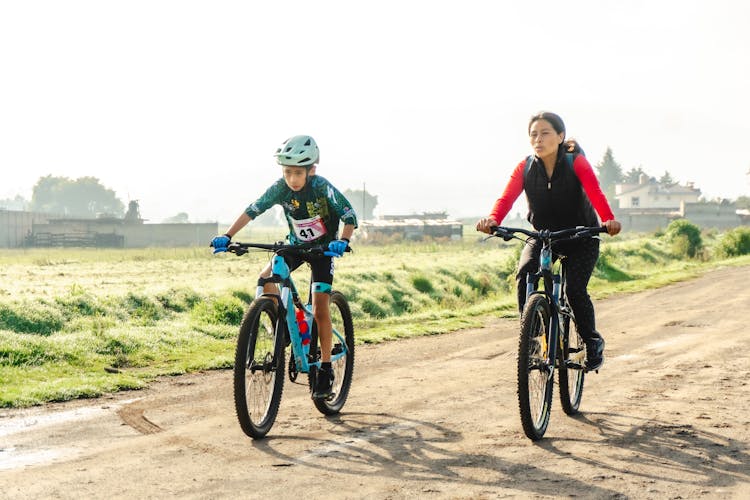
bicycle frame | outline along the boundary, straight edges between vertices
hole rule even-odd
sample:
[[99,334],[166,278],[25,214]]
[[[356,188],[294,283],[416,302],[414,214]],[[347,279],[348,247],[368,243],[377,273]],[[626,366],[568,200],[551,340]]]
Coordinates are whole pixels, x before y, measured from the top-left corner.
[[[526,301],[534,294],[544,295],[551,306],[550,330],[544,340],[548,344],[541,346],[546,349],[547,357],[544,367],[548,378],[553,376],[555,365],[555,361],[560,339],[561,325],[564,315],[569,315],[573,320],[572,310],[563,310],[560,306],[560,298],[562,293],[562,285],[564,281],[564,267],[561,261],[560,266],[561,271],[557,273],[553,272],[552,242],[549,231],[542,231],[539,239],[542,243],[539,260],[540,260],[539,270],[535,273],[527,273]],[[544,290],[538,290],[537,285],[540,280],[544,282]],[[548,289],[549,283],[553,283],[551,293]]]
[[[321,361],[309,362],[308,357],[311,346],[303,344],[298,323],[295,314],[295,307],[301,309],[304,313],[308,328],[308,331],[312,332],[313,316],[312,306],[310,303],[312,296],[310,292],[307,304],[302,304],[295,284],[291,277],[291,271],[282,255],[275,251],[272,261],[272,276],[268,278],[259,278],[256,293],[256,298],[263,296],[278,297],[279,319],[276,335],[283,335],[284,332],[279,330],[281,316],[285,317],[285,325],[289,334],[292,351],[297,371],[303,373],[308,373],[313,365],[320,369]],[[332,354],[331,361],[334,362],[347,354],[346,342],[342,334],[333,327],[333,334],[340,342],[343,348],[342,352]],[[265,293],[263,285],[270,282],[277,283],[281,286],[279,295]]]

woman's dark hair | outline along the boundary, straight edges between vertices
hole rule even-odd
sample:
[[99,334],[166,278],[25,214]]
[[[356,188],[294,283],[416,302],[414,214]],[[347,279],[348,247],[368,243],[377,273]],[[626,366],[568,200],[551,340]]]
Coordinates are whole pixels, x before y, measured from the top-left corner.
[[561,117],[554,113],[546,111],[541,111],[531,117],[528,124],[528,133],[530,133],[531,126],[537,121],[544,120],[551,124],[556,133],[563,133],[563,139],[562,148],[558,148],[558,156],[564,152],[581,154],[585,156],[585,154],[581,147],[575,139],[565,139],[566,135],[566,130],[565,125]]

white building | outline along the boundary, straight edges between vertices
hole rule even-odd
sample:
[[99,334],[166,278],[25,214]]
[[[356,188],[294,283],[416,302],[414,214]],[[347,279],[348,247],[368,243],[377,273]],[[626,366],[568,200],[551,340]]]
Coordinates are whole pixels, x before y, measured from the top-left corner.
[[683,203],[697,203],[701,193],[691,182],[684,186],[677,183],[667,185],[659,183],[645,175],[641,175],[639,184],[616,184],[615,189],[615,198],[618,202],[620,209],[668,209],[679,210]]

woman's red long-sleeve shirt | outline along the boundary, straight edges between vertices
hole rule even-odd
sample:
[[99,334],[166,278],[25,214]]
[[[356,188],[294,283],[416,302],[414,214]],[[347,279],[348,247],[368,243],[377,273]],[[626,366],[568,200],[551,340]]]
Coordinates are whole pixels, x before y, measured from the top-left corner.
[[[590,202],[600,219],[602,223],[614,219],[614,215],[606,198],[601,189],[593,169],[584,155],[578,153],[573,160],[573,171]],[[488,216],[500,224],[510,211],[515,201],[525,189],[525,185],[524,172],[527,160],[523,159],[514,169],[501,197],[497,200]],[[561,160],[551,178],[547,178],[541,162],[536,158],[536,162],[539,166],[534,170],[530,170],[529,174],[533,173],[538,176],[543,175],[548,189],[552,193],[552,186],[559,179],[564,179],[563,173],[557,174],[558,167],[568,168],[564,155]],[[527,189],[527,198],[529,202],[530,219],[533,219],[534,205],[539,205],[538,200],[534,200],[532,195]],[[583,220],[572,225],[586,224]],[[550,227],[547,229],[561,229],[556,227]],[[562,203],[566,200],[558,200]]]

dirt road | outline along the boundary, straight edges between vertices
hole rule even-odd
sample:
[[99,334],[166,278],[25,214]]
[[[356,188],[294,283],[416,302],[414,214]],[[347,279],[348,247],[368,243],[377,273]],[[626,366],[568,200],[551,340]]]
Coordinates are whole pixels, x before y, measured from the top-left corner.
[[256,443],[242,433],[234,415],[230,370],[163,380],[147,390],[29,410],[0,411],[0,497],[7,498],[495,498],[504,497],[649,498],[750,498],[750,339],[748,328],[750,267],[714,271],[698,279],[654,291],[597,301],[599,327],[607,339],[606,361],[601,373],[587,377],[581,416],[566,417],[556,398],[549,429],[544,440],[534,445],[521,432],[516,399],[515,353],[517,320],[497,320],[486,328],[357,348],[354,385],[343,414],[325,419],[311,404],[305,386],[287,382],[278,420],[267,439]]

